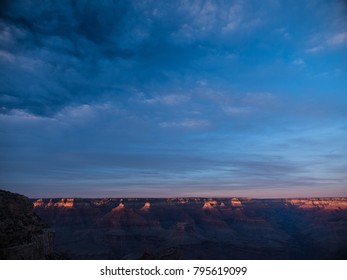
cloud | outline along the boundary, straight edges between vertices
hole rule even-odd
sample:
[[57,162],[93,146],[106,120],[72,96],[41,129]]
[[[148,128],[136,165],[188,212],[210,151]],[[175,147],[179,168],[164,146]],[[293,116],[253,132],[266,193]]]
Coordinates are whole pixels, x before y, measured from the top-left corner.
[[[115,103],[125,95],[132,95],[134,91],[141,91],[148,84],[167,81],[169,87],[172,80],[179,84],[181,78],[188,77],[188,73],[203,71],[196,63],[211,64],[212,61],[223,61],[239,56],[229,49],[233,39],[227,34],[231,32],[241,34],[244,29],[251,30],[250,23],[266,10],[259,12],[254,5],[238,1],[182,1],[177,2],[143,1],[105,1],[100,4],[85,2],[69,2],[65,3],[48,1],[38,7],[34,1],[10,1],[0,13],[0,35],[2,40],[0,45],[1,81],[0,89],[2,93],[14,98],[18,101],[0,103],[0,107],[23,110],[36,115],[51,117],[65,107],[102,102],[104,98],[112,99]],[[160,104],[170,106],[176,106],[190,101],[189,94],[176,94],[174,89],[170,92],[151,96],[142,101],[149,104]],[[176,70],[186,68],[187,74]]]
[[[179,1],[164,3],[156,1],[147,1],[134,4],[136,11],[146,11],[146,15],[151,25],[158,24],[169,31],[168,33],[173,42],[179,45],[188,45],[203,41],[203,40],[212,36],[218,40],[228,40],[230,34],[241,32],[245,30],[250,31],[263,23],[262,19],[262,13],[251,4],[247,4],[243,1],[213,1],[209,0],[203,1],[200,0],[192,1],[179,0]],[[166,20],[171,17],[177,20]]]
[[[103,97],[105,92],[114,91],[113,83],[123,79],[125,75],[121,76],[117,72],[127,63],[123,62],[132,60],[134,54],[131,48],[135,43],[126,37],[131,36],[133,28],[123,34],[124,27],[128,28],[127,22],[122,22],[132,7],[118,2],[104,2],[98,5],[81,1],[77,3],[72,2],[60,3],[48,1],[37,7],[33,0],[22,3],[15,1],[10,1],[0,13],[0,41],[1,84],[0,89],[2,93],[16,98],[17,102],[10,102],[0,103],[1,108],[25,110],[29,113],[44,116],[52,116],[64,107],[78,103],[98,102]],[[108,64],[111,60],[112,64]]]
[[[217,193],[243,188],[256,189],[265,185],[270,189],[276,186],[297,187],[302,185],[319,186],[333,177],[332,185],[342,178],[341,173],[323,173],[329,168],[344,168],[346,129],[340,131],[333,125],[346,122],[345,74],[341,65],[342,50],[347,38],[341,26],[334,21],[326,3],[309,8],[300,2],[294,5],[271,0],[263,1],[193,0],[163,1],[153,0],[131,1],[45,1],[37,5],[36,0],[21,1],[13,0],[0,7],[0,116],[1,184],[7,183],[12,186],[22,185],[38,193],[50,186],[59,186],[62,195],[68,190],[114,190],[146,192],[146,190],[167,194],[166,186],[173,186],[170,191],[186,188],[196,193],[200,188],[208,191],[213,184]],[[342,157],[338,159],[318,159],[319,153],[328,154],[327,149],[333,146]],[[307,61],[306,73],[313,69],[319,73],[330,73],[320,80],[301,71],[295,71],[295,67],[303,67]],[[303,40],[307,52],[316,53],[329,49],[333,51],[307,57],[302,52]],[[309,130],[315,126],[320,133]],[[323,127],[332,127],[328,132]]]
[[252,110],[248,107],[241,107],[227,106],[223,106],[222,108],[224,112],[230,115],[242,115],[249,114],[251,111]]
[[167,95],[162,97],[159,99],[161,103],[168,105],[177,105],[183,103],[184,103],[190,100],[190,97],[188,96],[182,95],[178,95],[170,94],[172,95]]
[[321,51],[325,49],[325,47],[321,45],[317,45],[319,46],[316,46],[306,49],[307,52],[312,53],[316,53]]
[[11,52],[5,51],[0,50],[0,58],[3,59],[7,60],[11,62],[13,62],[15,60],[15,56],[10,53]]
[[46,119],[47,118],[43,118],[34,114],[29,113],[19,109],[13,109],[9,111],[8,114],[0,114],[0,116],[1,120],[9,122],[14,121],[25,121],[23,122],[32,121],[41,121]]
[[229,32],[237,29],[240,25],[243,19],[244,13],[242,5],[239,3],[230,3],[211,1],[180,1],[178,12],[184,20],[184,23],[180,25],[177,31],[173,33],[173,37],[177,40],[188,39],[190,42],[204,38],[214,32],[218,32],[215,34],[220,34],[224,32]]
[[299,66],[306,66],[306,64],[304,60],[300,58],[296,58],[298,59],[293,60],[292,64]]
[[191,119],[187,119],[179,122],[162,122],[158,125],[162,128],[204,128],[210,126],[210,122],[206,120]]
[[139,95],[137,100],[142,103],[149,104],[156,104],[172,106],[180,105],[180,104],[188,102],[190,100],[190,96],[181,94],[166,94],[158,95],[151,97],[146,97],[143,93]]
[[330,45],[334,45],[332,46],[338,45],[345,44],[343,43],[347,42],[347,32],[342,32],[337,34],[336,34],[332,36],[327,39],[327,44]]
[[313,46],[310,47],[306,49],[307,52],[312,53],[317,53],[328,49],[341,47],[342,46],[347,43],[347,32],[343,32],[337,33],[333,32],[329,32],[324,34],[325,33],[315,35],[311,40],[312,42],[313,40]]

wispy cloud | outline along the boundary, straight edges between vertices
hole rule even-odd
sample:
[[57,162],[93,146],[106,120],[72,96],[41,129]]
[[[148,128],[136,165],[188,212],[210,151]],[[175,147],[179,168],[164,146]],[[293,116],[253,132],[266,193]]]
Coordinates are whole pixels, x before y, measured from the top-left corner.
[[325,50],[333,48],[341,47],[347,43],[347,32],[333,33],[328,32],[330,33],[323,33],[315,35],[311,40],[312,41],[311,46],[306,49],[307,52],[312,53],[318,53]]
[[305,61],[301,58],[298,58],[294,60],[293,59],[292,64],[303,67],[303,66],[307,66],[306,65]]
[[45,120],[46,118],[35,115],[19,109],[12,109],[6,115],[0,114],[1,118],[4,119],[4,118],[8,120],[8,121],[12,120],[19,121],[38,121]]
[[166,94],[158,95],[151,97],[146,97],[142,94],[141,94],[138,100],[139,102],[149,104],[156,104],[172,106],[179,105],[187,102],[191,99],[189,95],[177,94]]
[[340,32],[342,33],[335,34],[328,38],[327,39],[327,43],[328,45],[332,45],[334,46],[343,44],[347,42],[347,32]]
[[222,108],[225,113],[231,115],[242,115],[249,114],[252,110],[248,107],[243,107],[227,106],[223,106]]
[[311,47],[305,50],[308,52],[311,53],[316,53],[321,51],[325,49],[326,48],[322,45],[318,45],[318,46]]
[[7,51],[0,50],[0,58],[3,59],[7,60],[11,62],[13,62],[15,60],[15,56],[14,55]]
[[162,122],[158,125],[162,128],[204,128],[210,126],[210,122],[206,120],[192,119],[187,119],[182,121],[176,122]]

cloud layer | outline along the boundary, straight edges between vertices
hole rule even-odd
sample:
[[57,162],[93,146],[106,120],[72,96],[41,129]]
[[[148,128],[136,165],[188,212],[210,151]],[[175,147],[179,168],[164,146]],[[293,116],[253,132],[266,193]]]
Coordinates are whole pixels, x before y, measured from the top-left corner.
[[261,1],[142,1],[46,1],[39,5],[34,1],[6,1],[1,4],[0,19],[0,187],[34,196],[88,196],[119,195],[156,196],[232,194],[262,196],[298,196],[302,193],[316,195],[347,195],[345,170],[347,166],[346,126],[347,86],[345,51],[347,45],[345,4],[341,1]]

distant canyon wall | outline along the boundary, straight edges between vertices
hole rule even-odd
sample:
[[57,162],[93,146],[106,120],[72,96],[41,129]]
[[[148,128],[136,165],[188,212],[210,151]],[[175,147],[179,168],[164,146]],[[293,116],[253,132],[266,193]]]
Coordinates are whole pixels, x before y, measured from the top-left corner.
[[112,198],[92,199],[70,198],[32,200],[36,213],[56,231],[56,250],[67,258],[76,259],[347,259],[347,198],[260,199],[238,198],[231,198]]

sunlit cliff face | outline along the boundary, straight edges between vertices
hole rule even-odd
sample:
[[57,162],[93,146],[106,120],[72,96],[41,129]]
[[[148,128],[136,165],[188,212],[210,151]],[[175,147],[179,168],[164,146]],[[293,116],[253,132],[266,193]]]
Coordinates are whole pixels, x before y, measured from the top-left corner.
[[316,198],[313,198],[309,199],[290,199],[286,200],[289,205],[295,206],[302,209],[308,209],[323,208],[327,210],[347,209],[347,201],[344,199],[334,198],[336,199],[326,198],[320,198],[314,199]]
[[[73,198],[51,199],[41,199],[43,198],[33,201],[34,208],[59,208],[63,209],[82,208],[89,209],[104,205],[110,205],[112,211],[119,211],[126,208],[135,210],[148,211],[157,207],[157,201],[154,199],[143,199],[137,202],[136,199],[116,199],[112,198],[104,199],[85,199]],[[177,206],[178,207],[195,206],[201,209],[219,209],[223,208],[225,209],[232,208],[235,210],[242,210],[249,202],[255,200],[232,197],[228,199],[218,198],[214,199],[210,198],[183,198],[165,199],[167,205]],[[347,209],[347,200],[344,198],[304,198],[302,199],[282,199],[283,203],[288,207],[294,207],[300,209],[319,209],[332,210]],[[115,207],[114,207],[117,201],[120,203]]]
[[43,199],[39,199],[33,203],[34,207],[55,207],[70,208],[74,207],[74,198],[62,198],[62,199],[56,202],[53,201],[53,199],[50,199],[48,203],[45,203]]
[[57,207],[59,207],[72,208],[74,205],[74,199],[72,198],[68,198],[66,199],[61,199],[61,201],[57,203],[56,204]]
[[118,206],[112,209],[112,211],[119,211],[124,209],[125,207],[125,206],[121,201]]
[[47,205],[45,206],[48,207],[53,207],[54,205],[53,199],[50,199]]
[[241,201],[237,198],[232,198],[230,202],[232,206],[237,207],[241,207],[242,205]]
[[33,203],[34,207],[34,208],[39,207],[44,207],[45,203],[44,203],[43,199],[39,199]]
[[205,201],[203,207],[203,209],[213,209],[213,208],[217,207],[218,203],[216,200],[207,200],[209,201]]
[[[214,209],[220,207],[225,208],[223,207],[227,207],[226,206],[224,202],[219,202],[218,200],[208,199],[209,200],[205,201],[202,207],[204,209]],[[232,198],[230,201],[230,205],[233,207],[241,207],[243,206],[241,202],[238,198]]]
[[141,209],[141,210],[148,211],[149,210],[151,205],[150,204],[149,202],[146,202],[142,208]]
[[[80,199],[71,198],[53,199],[49,199],[49,200],[41,198],[33,202],[34,207],[37,208],[41,207],[42,208],[64,208],[68,209],[75,208],[89,208],[91,207],[91,203],[87,201],[84,201]],[[98,203],[96,200],[93,204],[96,205],[102,205],[102,203]]]

